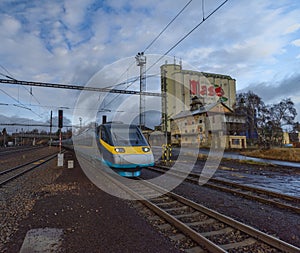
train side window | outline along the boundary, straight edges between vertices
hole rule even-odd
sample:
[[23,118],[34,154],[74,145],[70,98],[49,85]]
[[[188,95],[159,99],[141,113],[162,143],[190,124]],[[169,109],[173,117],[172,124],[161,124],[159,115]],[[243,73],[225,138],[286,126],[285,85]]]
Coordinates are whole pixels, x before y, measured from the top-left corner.
[[100,138],[105,142],[108,142],[108,138],[106,132],[104,128],[101,128],[100,134],[101,134]]

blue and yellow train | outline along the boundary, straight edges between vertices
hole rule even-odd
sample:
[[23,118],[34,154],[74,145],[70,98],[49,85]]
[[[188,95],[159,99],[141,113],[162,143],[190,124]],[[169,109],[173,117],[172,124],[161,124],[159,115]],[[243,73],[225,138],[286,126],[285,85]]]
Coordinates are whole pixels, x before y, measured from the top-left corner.
[[[128,177],[136,177],[140,176],[142,168],[154,165],[154,157],[151,149],[140,128],[134,125],[125,124],[118,122],[108,122],[100,125],[93,129],[88,129],[73,137],[74,146],[76,151],[80,150],[80,152],[90,156],[101,161],[104,165],[109,167],[121,176]],[[97,153],[96,151],[92,149],[97,149]]]
[[108,166],[116,171],[119,175],[129,177],[135,177],[140,176],[142,167],[154,166],[154,159],[153,154],[149,145],[142,133],[140,129],[136,126],[132,125],[128,125],[120,123],[107,123],[99,126],[97,135],[98,145],[100,152],[102,156],[102,161]]

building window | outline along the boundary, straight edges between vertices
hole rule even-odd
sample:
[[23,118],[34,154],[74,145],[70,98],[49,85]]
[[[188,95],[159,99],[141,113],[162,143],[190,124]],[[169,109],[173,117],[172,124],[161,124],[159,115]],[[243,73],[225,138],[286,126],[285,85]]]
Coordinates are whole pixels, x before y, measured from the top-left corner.
[[199,123],[202,123],[202,119],[201,120],[200,118]]
[[240,145],[240,139],[232,139],[232,145]]

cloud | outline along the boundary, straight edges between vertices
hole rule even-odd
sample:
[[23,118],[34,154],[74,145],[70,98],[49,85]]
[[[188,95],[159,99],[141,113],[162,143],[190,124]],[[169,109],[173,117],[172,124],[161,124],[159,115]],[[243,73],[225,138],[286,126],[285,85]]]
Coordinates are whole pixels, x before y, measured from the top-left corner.
[[243,89],[244,90],[251,90],[260,95],[263,96],[266,101],[271,101],[275,99],[283,98],[288,97],[292,95],[295,96],[299,95],[300,97],[300,74],[290,76],[280,81],[276,82],[272,82],[254,83]]
[[278,103],[283,99],[287,98],[291,98],[295,105],[298,114],[297,121],[300,121],[300,73],[287,77],[279,81],[256,83],[251,84],[243,89],[237,92],[244,92],[251,91],[261,97],[265,104],[274,104]]
[[[299,6],[288,5],[287,1],[280,2],[264,1],[250,1],[246,6],[244,1],[232,1],[214,17],[211,17],[213,21],[207,20],[202,27],[199,28],[190,39],[187,47],[182,49],[181,57],[186,60],[196,65],[200,69],[207,72],[220,73],[225,73],[230,75],[235,78],[240,86],[245,86],[253,82],[257,75],[272,79],[274,76],[265,77],[262,73],[272,68],[275,72],[284,70],[278,66],[283,63],[282,58],[286,60],[287,54],[291,54],[293,48],[289,47],[290,43],[297,34],[299,21],[300,13]],[[193,43],[196,38],[197,33],[199,38],[196,43]],[[290,65],[295,65],[296,63],[289,62]]]
[[300,47],[300,39],[299,39],[292,41],[292,44],[298,47]]
[[284,34],[294,33],[295,32],[299,30],[300,28],[300,24],[298,23],[296,24],[294,24],[288,27],[287,28]]
[[[0,33],[1,39],[0,62],[16,79],[59,83],[84,85],[98,71],[113,62],[126,57],[132,57],[134,63],[134,55],[146,48],[149,44],[185,4],[181,1],[164,0],[124,1],[119,0],[105,1],[54,0],[50,1],[16,1],[2,0],[0,4]],[[276,1],[269,0],[261,1],[257,0],[247,1],[231,0],[170,52],[170,56],[180,57],[198,70],[229,75],[236,79],[239,90],[255,82],[273,84],[271,80],[275,80],[280,71],[282,80],[284,76],[295,76],[300,72],[295,68],[299,62],[299,52],[295,46],[299,46],[300,14],[299,2],[290,0]],[[163,54],[197,24],[202,20],[202,1],[193,1],[188,7],[148,50],[147,54],[156,53]],[[34,94],[44,106],[54,106],[38,108],[46,116],[51,109],[56,110],[58,106],[74,107],[78,93],[67,90],[54,90],[33,87]],[[1,86],[26,104],[37,104],[28,92],[15,86]],[[206,17],[223,1],[205,1],[204,12]],[[272,93],[274,97],[279,96],[283,93],[274,86]],[[7,96],[0,94],[1,99],[11,102]],[[23,110],[16,113],[30,115]],[[8,74],[2,68],[0,73]]]

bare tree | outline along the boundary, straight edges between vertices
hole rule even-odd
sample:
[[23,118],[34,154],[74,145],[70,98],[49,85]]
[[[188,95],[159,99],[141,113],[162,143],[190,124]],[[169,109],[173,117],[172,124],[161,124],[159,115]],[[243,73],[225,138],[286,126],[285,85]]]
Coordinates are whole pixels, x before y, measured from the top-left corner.
[[283,99],[283,100],[277,104],[274,104],[270,106],[270,119],[272,126],[270,133],[270,140],[272,145],[281,145],[282,143],[283,137],[283,131],[282,127],[286,125],[291,125],[291,127],[294,123],[294,120],[297,114],[295,107],[294,109],[294,104],[290,98]]
[[236,109],[246,116],[246,133],[249,144],[253,144],[256,142],[261,146],[267,148],[273,145],[281,145],[283,140],[283,126],[286,125],[296,126],[294,120],[297,114],[294,104],[290,98],[285,99],[281,100],[278,104],[265,105],[261,98],[257,95],[250,91],[246,93],[241,93],[237,95],[237,104]]
[[237,95],[237,103],[236,107],[238,112],[246,116],[246,134],[249,144],[253,144],[257,141],[258,137],[258,120],[261,113],[265,107],[265,106],[262,100],[259,96],[255,94],[251,91],[250,91],[246,93],[241,93]]

